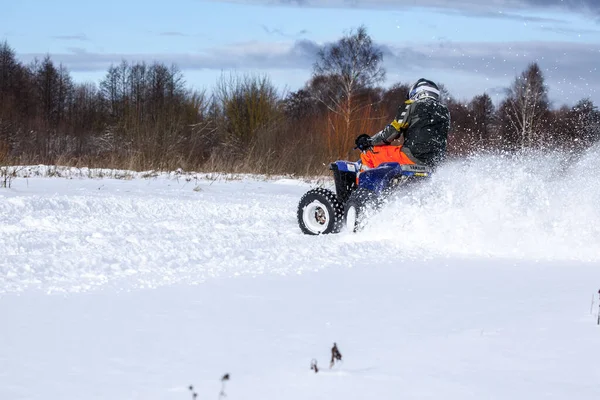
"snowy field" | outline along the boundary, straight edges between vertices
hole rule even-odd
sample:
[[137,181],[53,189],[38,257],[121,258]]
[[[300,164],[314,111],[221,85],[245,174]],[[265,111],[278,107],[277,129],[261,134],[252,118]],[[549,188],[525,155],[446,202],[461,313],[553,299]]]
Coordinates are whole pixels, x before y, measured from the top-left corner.
[[[90,172],[64,170],[61,177],[47,177],[45,168],[29,168],[7,189],[0,189],[0,399],[192,399],[191,384],[200,399],[230,399],[328,399],[600,399],[600,326],[596,325],[600,279],[600,150],[575,162],[556,155],[508,159],[485,157],[450,164],[439,170],[430,183],[389,203],[360,234],[345,233],[319,237],[302,235],[296,223],[297,200],[315,184],[291,178],[223,177],[130,174],[127,179],[97,178]],[[344,361],[329,369],[330,348],[336,341]],[[318,374],[309,369],[313,358],[320,366]],[[231,376],[222,388],[221,378],[226,372]]]

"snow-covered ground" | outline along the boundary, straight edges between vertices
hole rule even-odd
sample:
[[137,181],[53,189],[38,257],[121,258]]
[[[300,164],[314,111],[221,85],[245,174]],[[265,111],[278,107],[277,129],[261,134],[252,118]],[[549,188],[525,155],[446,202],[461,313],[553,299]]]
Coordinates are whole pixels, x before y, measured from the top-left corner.
[[[229,399],[589,399],[600,397],[600,326],[596,325],[600,274],[600,152],[596,150],[575,163],[557,155],[506,159],[488,156],[448,164],[427,185],[390,203],[362,232],[315,237],[302,235],[296,224],[297,200],[314,184],[289,178],[219,177],[117,173],[121,179],[99,178],[90,171],[63,170],[60,177],[46,177],[48,169],[30,168],[7,189],[0,189],[0,399],[191,399],[190,383],[200,398],[219,398],[222,374],[231,374],[223,389]],[[329,369],[332,342],[338,343],[344,362]],[[315,374],[309,367],[314,358],[321,370]]]

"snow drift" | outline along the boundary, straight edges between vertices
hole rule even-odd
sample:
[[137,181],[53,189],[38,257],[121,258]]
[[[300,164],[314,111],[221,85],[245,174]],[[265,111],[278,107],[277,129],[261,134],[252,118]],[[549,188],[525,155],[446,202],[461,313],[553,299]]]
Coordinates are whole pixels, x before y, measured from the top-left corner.
[[541,260],[569,260],[600,261],[600,197],[600,152],[597,147],[577,161],[564,154],[525,154],[514,157],[490,156],[479,156],[452,163],[439,170],[431,182],[410,193],[397,196],[373,221],[361,238],[367,237],[375,241],[390,240],[396,242],[395,246],[413,255],[420,254],[475,256]]
[[200,175],[125,175],[128,179],[87,179],[63,172],[69,179],[36,177],[30,169],[29,177],[15,180],[12,189],[0,190],[0,247],[4,255],[0,261],[0,291],[9,292],[38,288],[48,291],[83,291],[106,285],[122,286],[120,281],[127,281],[127,287],[155,287],[178,282],[197,283],[219,276],[302,273],[338,265],[349,267],[365,263],[400,262],[451,257],[562,261],[600,261],[600,151],[596,148],[575,162],[565,154],[527,155],[508,157],[485,155],[448,163],[426,184],[414,191],[397,196],[373,219],[363,232],[313,237],[302,235],[296,223],[296,207],[301,196],[312,185],[301,180],[242,177],[227,180],[207,179]]

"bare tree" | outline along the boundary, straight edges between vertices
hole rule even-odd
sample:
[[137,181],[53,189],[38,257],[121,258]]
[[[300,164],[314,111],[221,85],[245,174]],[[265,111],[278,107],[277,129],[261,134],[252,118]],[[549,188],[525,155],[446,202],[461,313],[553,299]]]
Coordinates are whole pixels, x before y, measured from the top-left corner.
[[72,101],[74,86],[70,73],[64,65],[60,64],[57,70],[56,94],[57,122],[59,124],[64,122],[69,103]]
[[5,101],[9,94],[11,94],[15,84],[15,76],[20,65],[16,59],[15,51],[10,47],[6,41],[0,44],[0,100]]
[[381,65],[383,60],[383,52],[374,45],[365,27],[361,26],[355,31],[351,31],[335,43],[319,51],[318,59],[314,65],[312,83],[313,90],[318,100],[325,104],[331,112],[341,115],[345,124],[342,134],[346,139],[351,133],[351,124],[353,120],[353,115],[364,105],[356,101],[358,93],[363,89],[371,88],[385,79],[385,71]]
[[101,136],[104,117],[100,94],[95,85],[90,83],[78,84],[74,86],[72,100],[69,111],[69,122],[75,142],[73,151],[75,157],[80,157],[86,154],[90,155],[92,154],[96,155],[103,150],[108,150],[101,147]]
[[15,89],[18,87],[17,76],[19,67],[14,50],[9,46],[7,42],[0,43],[0,158],[4,153],[5,157],[9,152],[9,146],[10,138],[14,135],[15,125],[17,121],[14,117],[18,93]]
[[122,97],[122,94],[120,90],[119,84],[121,80],[121,71],[117,66],[111,65],[106,73],[105,78],[101,81],[100,86],[101,93],[107,104],[109,115],[113,118],[118,118],[120,114],[120,105]]
[[288,94],[284,100],[284,109],[286,117],[292,120],[298,120],[315,117],[319,110],[309,90],[304,88]]
[[506,125],[505,128],[514,136],[518,147],[524,148],[543,144],[543,127],[549,111],[549,103],[547,91],[542,71],[537,63],[532,63],[528,67],[521,75],[516,78],[507,93],[507,98],[501,107],[501,117]]
[[472,123],[472,115],[469,106],[463,102],[457,100],[453,98],[449,98],[446,102],[452,118],[451,130],[448,139],[448,154],[454,156],[465,156],[472,152],[474,143]]
[[572,125],[569,128],[571,140],[578,142],[574,147],[583,148],[587,147],[600,139],[600,112],[598,109],[590,99],[582,99],[571,109],[568,115],[568,118]]
[[492,131],[495,120],[495,108],[491,98],[487,93],[481,95],[475,96],[469,105],[470,112],[472,120],[474,138],[477,144],[475,145],[479,148],[485,147],[488,143],[492,136]]
[[230,138],[236,140],[245,145],[249,144],[261,130],[266,128],[278,119],[281,113],[281,106],[277,92],[268,77],[264,76],[245,75],[241,76],[231,75],[227,78],[223,76],[219,80],[215,95],[223,113],[226,131]]

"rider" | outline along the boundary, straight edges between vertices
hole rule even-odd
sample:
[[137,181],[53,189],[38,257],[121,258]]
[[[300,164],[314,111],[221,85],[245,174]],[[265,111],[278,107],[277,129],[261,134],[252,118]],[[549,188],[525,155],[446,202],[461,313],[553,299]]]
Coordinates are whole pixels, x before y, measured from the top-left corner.
[[[450,114],[448,108],[439,101],[440,91],[437,85],[432,81],[421,78],[412,85],[408,92],[403,106],[399,106],[396,118],[382,130],[371,137],[366,134],[359,135],[355,141],[357,149],[361,150],[362,165],[372,169],[383,162],[397,162],[401,164],[412,164],[427,165],[433,168],[443,160],[445,156],[448,134],[450,127]],[[398,139],[404,133],[404,142],[402,146],[391,145],[392,141]]]

